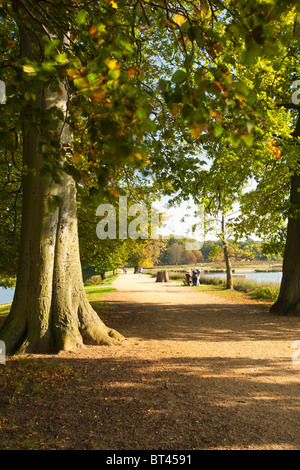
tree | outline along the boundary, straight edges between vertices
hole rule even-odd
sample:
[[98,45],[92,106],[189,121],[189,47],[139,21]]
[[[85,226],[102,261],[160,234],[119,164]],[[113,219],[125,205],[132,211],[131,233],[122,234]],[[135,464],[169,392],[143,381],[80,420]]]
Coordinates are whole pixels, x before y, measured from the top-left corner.
[[[262,204],[257,213],[271,215],[269,219],[262,220],[259,226],[263,228],[262,233],[267,234],[269,246],[275,247],[274,238],[278,235],[281,239],[287,237],[284,258],[284,265],[280,296],[270,311],[285,313],[298,313],[300,300],[299,283],[299,268],[296,259],[298,209],[299,205],[297,197],[299,162],[296,149],[299,142],[299,103],[291,103],[291,76],[296,80],[299,65],[298,58],[298,24],[299,7],[295,2],[279,3],[260,3],[262,15],[256,16],[255,11],[258,6],[255,2],[228,2],[226,33],[225,37],[216,27],[215,33],[218,39],[213,61],[205,61],[201,47],[202,68],[189,71],[198,85],[198,94],[191,107],[187,106],[186,95],[180,102],[184,106],[186,121],[190,124],[193,119],[193,136],[197,142],[213,142],[221,135],[235,149],[241,148],[246,144],[247,153],[241,159],[241,152],[235,163],[247,171],[248,175],[262,175],[265,165],[274,169],[276,161],[282,161],[284,189],[289,178],[291,187],[289,205],[286,204],[286,191],[280,191],[284,196],[278,204],[270,202],[273,209],[284,208],[281,214],[276,211],[272,220],[272,211]],[[271,194],[275,192],[279,182],[270,171],[272,182],[268,181],[262,193],[271,199]],[[196,26],[192,33],[188,27],[182,34],[190,39],[192,35],[198,36],[198,42],[205,41],[201,31]],[[182,180],[174,175],[174,188],[185,196],[189,188],[182,188]],[[168,99],[173,104],[179,102],[174,99],[180,94],[165,87]],[[196,118],[195,103],[201,95],[203,105]],[[186,180],[190,186],[198,169],[188,174]],[[210,98],[214,99],[217,94],[219,104],[212,109]],[[287,232],[284,231],[284,217],[287,213],[289,218]],[[276,141],[268,156],[262,149],[272,144]],[[229,21],[238,12],[244,11],[237,21]],[[255,196],[258,206],[262,199],[256,190]],[[215,12],[219,13],[214,4],[210,3],[211,13]],[[233,181],[229,172],[223,181]],[[237,42],[236,32],[240,33],[241,43]],[[252,146],[258,142],[261,147]],[[289,110],[290,114],[283,111]]]
[[201,263],[203,260],[203,256],[201,251],[199,250],[184,250],[183,255],[182,264],[192,265],[196,265],[197,263]]
[[167,263],[171,265],[175,265],[182,264],[183,260],[184,253],[184,249],[182,245],[180,244],[175,242],[169,247],[166,254],[167,262]]
[[299,283],[300,277],[300,267],[297,256],[300,225],[299,220],[299,152],[300,120],[298,92],[293,86],[297,81],[299,74],[299,6],[282,15],[277,26],[277,52],[274,59],[264,57],[264,61],[260,61],[259,67],[254,67],[255,81],[263,99],[259,105],[265,109],[265,124],[269,121],[270,113],[273,120],[280,120],[280,124],[272,132],[264,125],[265,156],[257,154],[257,161],[260,167],[256,166],[255,170],[257,181],[257,187],[243,198],[242,209],[244,216],[242,223],[246,222],[248,229],[252,230],[256,227],[258,233],[266,236],[265,252],[283,253],[283,275],[278,299],[270,309],[272,313],[283,315],[299,315],[300,295]]
[[222,248],[218,245],[214,245],[211,249],[209,253],[209,259],[212,261],[220,261],[224,259],[224,253],[222,252]]
[[162,240],[146,240],[138,239],[136,240],[128,240],[128,257],[127,259],[129,264],[133,265],[135,269],[133,273],[138,273],[139,266],[145,268],[154,266],[158,260],[162,252],[165,248],[165,242]]
[[[144,100],[138,90],[125,85],[132,75],[128,69],[123,71],[123,88],[115,89],[121,73],[119,63],[125,55],[133,54],[131,41],[126,34],[116,35],[115,24],[124,22],[124,16],[118,15],[114,4],[103,3],[99,8],[90,8],[90,21],[86,21],[87,11],[79,8],[76,2],[56,7],[49,2],[34,2],[17,0],[0,11],[10,18],[19,37],[20,58],[14,57],[14,64],[5,64],[12,67],[13,86],[19,95],[13,100],[15,123],[23,149],[23,174],[22,193],[23,197],[19,263],[15,295],[9,316],[1,330],[1,339],[5,342],[7,352],[22,351],[46,352],[72,348],[82,344],[111,344],[122,339],[121,335],[104,325],[87,300],[83,287],[78,240],[76,194],[76,184],[86,181],[90,189],[90,196],[104,192],[109,176],[107,160],[119,166],[126,161],[140,160],[142,152],[137,142],[139,134],[135,111]],[[89,158],[89,169],[79,170],[77,166],[81,153],[76,125],[78,115],[84,120],[89,133],[92,155],[100,150],[101,157],[92,175],[93,158]],[[103,44],[108,35],[109,39],[105,48],[100,48],[100,54],[94,46]],[[147,125],[147,116],[145,112],[138,117]],[[9,132],[12,126],[7,119],[5,126]],[[97,112],[101,114],[101,119],[95,120]],[[130,134],[125,132],[131,125]],[[101,130],[101,141],[98,137]]]

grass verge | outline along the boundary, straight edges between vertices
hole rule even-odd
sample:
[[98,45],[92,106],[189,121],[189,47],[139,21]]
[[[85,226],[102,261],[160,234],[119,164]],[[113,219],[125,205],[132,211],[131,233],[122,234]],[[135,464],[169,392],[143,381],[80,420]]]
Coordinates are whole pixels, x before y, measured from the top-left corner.
[[[236,277],[234,280],[234,292],[238,292],[244,294],[249,297],[253,299],[258,300],[265,302],[275,302],[278,297],[280,284],[272,282],[258,282],[254,280],[248,280],[241,278]],[[200,289],[204,290],[205,286],[214,286],[213,292],[222,292],[224,293],[229,292],[225,287],[225,280],[221,278],[215,277],[210,277],[205,275],[201,275],[201,285]],[[183,273],[175,272],[169,272],[169,280],[177,282],[183,281],[184,277]]]
[[[254,280],[248,280],[244,279],[234,278],[234,290],[245,294],[254,299],[269,302],[274,302],[278,299],[280,283],[272,282],[258,282]],[[213,285],[218,286],[225,288],[225,280],[218,278],[214,278],[207,276],[201,276],[201,282],[205,284]]]
[[113,281],[117,278],[119,274],[108,274],[108,275],[103,281],[100,275],[97,275],[93,276],[85,281],[85,287],[102,286],[104,286],[111,285]]

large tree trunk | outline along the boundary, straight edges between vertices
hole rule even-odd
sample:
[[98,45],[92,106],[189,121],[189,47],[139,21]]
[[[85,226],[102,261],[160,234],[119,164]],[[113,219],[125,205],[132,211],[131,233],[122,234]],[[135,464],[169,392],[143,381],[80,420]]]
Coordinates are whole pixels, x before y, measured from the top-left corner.
[[[47,201],[49,186],[38,177],[26,177],[24,184],[24,205],[20,262],[15,295],[10,314],[1,331],[0,336],[5,343],[7,352],[12,353],[16,351],[41,353],[56,352],[62,349],[69,350],[83,344],[113,344],[122,337],[116,332],[106,327],[89,303],[84,290],[79,254],[76,211],[75,186],[71,177],[65,174],[62,183],[56,190],[62,200],[62,205],[54,212],[49,212]],[[53,195],[53,186],[50,191]]]
[[289,217],[288,222],[286,242],[283,263],[283,272],[279,295],[277,300],[270,310],[273,313],[284,315],[300,315],[300,239],[300,178],[297,174],[291,177],[291,191],[290,200],[292,205],[292,209],[296,211],[295,216]]
[[[84,290],[79,252],[76,203],[76,191],[74,178],[63,172],[60,183],[55,183],[51,175],[43,177],[40,173],[44,163],[42,156],[38,150],[40,135],[33,127],[25,125],[23,131],[23,159],[28,171],[23,180],[23,194],[22,221],[19,264],[15,294],[10,313],[0,332],[0,339],[5,342],[7,353],[22,352],[47,353],[62,350],[70,350],[82,344],[112,344],[122,339],[121,335],[105,326],[89,303]],[[57,106],[66,116],[68,97],[65,83],[61,83],[62,94],[37,91],[37,104],[42,115],[49,106]],[[34,37],[25,28],[20,28],[21,56],[30,57]],[[61,122],[58,127],[61,147],[72,146],[72,136],[66,123]],[[60,204],[53,210],[49,210],[49,199],[55,196]],[[24,120],[25,124],[32,111],[30,105],[25,109]]]
[[[290,201],[291,207],[291,214],[288,219],[287,234],[286,242],[283,261],[283,269],[282,278],[279,295],[277,300],[270,310],[273,313],[284,315],[300,315],[300,232],[300,175],[299,171],[300,165],[298,161],[298,167],[291,179]],[[300,137],[300,109],[298,106],[298,116],[294,132],[292,134],[296,139]]]

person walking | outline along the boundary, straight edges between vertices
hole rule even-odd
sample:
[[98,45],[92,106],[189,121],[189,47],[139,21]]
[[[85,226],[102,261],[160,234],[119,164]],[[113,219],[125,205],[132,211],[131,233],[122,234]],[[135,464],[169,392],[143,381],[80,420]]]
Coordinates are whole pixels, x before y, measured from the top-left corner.
[[195,268],[196,274],[196,286],[200,286],[200,274],[201,272],[199,268]]
[[196,280],[197,282],[196,274],[197,276],[196,272],[196,268],[192,268],[192,285],[195,286],[196,286]]

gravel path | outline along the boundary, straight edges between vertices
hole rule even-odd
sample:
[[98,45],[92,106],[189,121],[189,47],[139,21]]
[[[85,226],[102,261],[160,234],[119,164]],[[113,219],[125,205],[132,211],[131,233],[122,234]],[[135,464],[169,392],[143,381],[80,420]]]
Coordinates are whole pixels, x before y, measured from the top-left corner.
[[150,276],[122,275],[113,283],[118,291],[105,294],[105,300],[108,306],[104,319],[109,326],[117,329],[127,339],[118,347],[89,347],[78,353],[78,359],[95,359],[101,367],[101,376],[97,376],[98,386],[104,387],[109,408],[110,423],[99,428],[107,449],[250,449],[275,450],[300,449],[300,365],[292,359],[294,341],[300,340],[300,319],[275,316],[269,314],[266,306],[250,301],[246,304],[239,304],[196,288],[184,287],[177,283],[156,283]]
[[[90,346],[56,356],[36,357],[36,366],[29,363],[31,374],[37,368],[32,383],[27,383],[22,361],[13,361],[10,365],[11,373],[3,378],[4,387],[0,394],[0,448],[11,448],[10,441],[19,442],[18,447],[24,446],[24,441],[38,440],[38,448],[44,449],[157,450],[300,450],[300,366],[294,342],[300,340],[300,319],[269,315],[266,305],[250,300],[245,303],[224,299],[223,295],[215,294],[206,287],[200,288],[185,287],[177,283],[156,283],[152,277],[128,274],[119,276],[114,283],[117,291],[104,294],[105,304],[100,303],[102,318],[108,326],[116,329],[127,338],[120,345],[108,347]],[[16,382],[19,376],[22,381],[22,392]],[[296,361],[291,361],[294,352]]]

